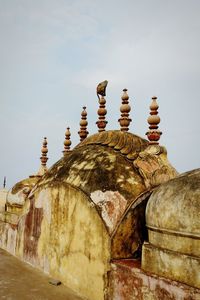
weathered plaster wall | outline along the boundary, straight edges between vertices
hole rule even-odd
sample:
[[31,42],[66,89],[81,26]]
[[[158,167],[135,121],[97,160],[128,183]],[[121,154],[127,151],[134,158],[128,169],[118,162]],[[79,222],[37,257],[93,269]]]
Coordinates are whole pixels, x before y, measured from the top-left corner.
[[14,225],[8,223],[2,222],[0,220],[0,248],[2,248],[6,250],[12,254],[15,255],[16,245],[17,231],[17,227]]
[[20,258],[38,267],[51,274],[54,278],[58,278],[65,284],[85,298],[93,300],[103,300],[107,290],[107,272],[109,271],[110,249],[110,241],[108,233],[94,205],[84,193],[79,190],[74,188],[67,184],[61,185],[57,184],[56,186],[37,189],[31,199],[27,200],[24,209],[25,214],[21,215],[18,225],[18,230],[12,229],[12,225],[7,223],[2,223],[0,227],[1,247],[16,255]]
[[157,276],[150,273],[145,273],[141,270],[140,266],[140,262],[132,260],[121,260],[113,262],[111,266],[112,268],[110,276],[110,285],[111,293],[109,299],[120,300],[200,300],[200,290],[196,289],[184,284]]
[[165,249],[155,247],[148,243],[144,243],[142,251],[142,268],[147,271],[157,274],[157,275],[165,277],[188,284],[199,289],[200,289],[200,258],[196,256],[189,255],[176,252]]
[[32,189],[39,180],[41,178],[37,176],[33,176],[28,178],[27,178],[15,184],[9,191],[7,197],[7,204],[12,205],[17,205],[21,206],[25,203],[27,196]]
[[147,237],[147,231],[145,225],[145,210],[148,198],[149,198],[150,192],[148,192],[141,195],[133,201],[132,205],[128,208],[123,217],[120,223],[118,223],[112,236],[111,241],[111,255],[112,259],[133,258],[141,257],[142,246],[143,242]]
[[[41,190],[35,197],[35,207],[43,209],[44,217],[41,226],[41,236],[38,245],[38,254],[40,261],[40,265],[51,273],[54,277],[59,278],[68,286],[75,290],[81,295],[89,299],[104,299],[104,292],[107,282],[106,278],[109,267],[109,260],[110,250],[109,237],[105,227],[95,208],[86,195],[82,192],[68,185],[62,185],[47,189]],[[51,205],[47,204],[49,199],[51,199]]]
[[5,211],[5,207],[6,199],[8,192],[5,188],[1,189],[0,190],[0,213]]
[[[72,288],[82,296],[90,300],[113,299],[106,296],[107,292],[108,277],[110,273],[110,258],[140,256],[141,245],[144,239],[144,215],[147,193],[161,183],[175,177],[177,173],[167,160],[165,148],[159,146],[155,147],[149,146],[149,142],[130,133],[118,131],[110,131],[97,134],[86,139],[67,155],[52,166],[41,179],[32,181],[32,178],[19,183],[12,189],[8,202],[9,209],[4,218],[10,224],[5,224],[2,228],[3,247],[7,249],[12,246],[12,253],[34,265],[39,267]],[[10,234],[8,228],[13,228]]]
[[146,223],[148,231],[148,243],[144,243],[142,254],[142,267],[145,271],[149,271],[159,275],[191,285],[200,289],[200,169],[196,169],[182,174],[158,187],[152,194],[148,202],[146,210]]
[[[118,131],[106,131],[89,137],[82,142],[70,153],[55,164],[40,181],[37,185],[50,184],[61,181],[72,185],[84,191],[88,196],[93,201],[107,228],[112,240],[112,258],[127,258],[139,256],[141,252],[141,247],[144,240],[145,212],[146,202],[141,203],[137,203],[138,207],[134,206],[135,202],[145,193],[151,190],[163,182],[175,177],[177,173],[173,167],[168,163],[166,149],[157,145],[149,146],[148,141],[130,133]],[[130,208],[130,213],[126,213]]]

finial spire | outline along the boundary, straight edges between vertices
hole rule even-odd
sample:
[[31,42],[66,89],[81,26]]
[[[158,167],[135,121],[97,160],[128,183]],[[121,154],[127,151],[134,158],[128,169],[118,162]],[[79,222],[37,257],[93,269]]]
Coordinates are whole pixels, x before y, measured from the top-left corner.
[[42,146],[41,152],[42,154],[40,158],[41,162],[41,163],[45,168],[46,166],[46,164],[48,159],[47,155],[48,151],[47,144],[47,139],[45,136],[43,142],[43,148]]
[[72,150],[70,150],[71,142],[70,138],[71,134],[70,131],[70,127],[67,127],[65,134],[64,149],[62,152],[63,152],[63,156],[64,156]]
[[149,125],[149,130],[146,134],[149,140],[149,143],[152,144],[159,144],[159,142],[158,142],[162,133],[162,132],[158,130],[158,125],[160,122],[160,118],[158,115],[158,110],[159,106],[157,103],[157,97],[153,96],[155,97],[152,97],[152,102],[150,106],[150,115],[147,120],[150,126]]
[[[99,117],[98,121],[96,123],[98,127],[98,131],[101,132],[101,131],[105,131],[105,129],[107,122],[105,119],[105,115],[107,114],[107,111],[105,107],[106,101],[107,100],[103,97],[106,96],[106,89],[108,82],[107,80],[104,81],[98,84],[97,89],[97,95],[99,99],[99,108],[97,112]],[[101,97],[98,96],[100,95]]]
[[123,89],[123,93],[121,98],[122,100],[122,104],[120,108],[121,114],[121,118],[117,121],[120,123],[121,129],[119,130],[124,131],[128,131],[129,129],[129,125],[132,120],[129,117],[129,113],[131,110],[131,108],[129,104],[129,97],[127,91],[127,89]]
[[46,164],[48,159],[47,155],[48,151],[47,144],[47,138],[45,137],[44,136],[43,145],[41,149],[41,156],[40,158],[41,162],[41,166],[39,170],[37,175],[41,176],[45,174],[47,170],[47,168]]
[[6,176],[4,176],[3,187],[4,189],[6,186]]
[[81,120],[79,124],[80,124],[80,131],[78,133],[80,137],[80,141],[82,141],[86,138],[89,133],[87,130],[87,124],[88,126],[87,117],[86,107],[84,105],[83,110],[81,114]]

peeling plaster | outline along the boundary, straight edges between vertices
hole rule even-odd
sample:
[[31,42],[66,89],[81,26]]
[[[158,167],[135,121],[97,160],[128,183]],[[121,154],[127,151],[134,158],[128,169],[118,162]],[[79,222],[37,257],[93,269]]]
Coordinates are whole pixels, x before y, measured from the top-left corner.
[[109,230],[110,234],[112,232],[119,219],[123,213],[125,209],[127,204],[127,200],[117,191],[107,191],[103,192],[99,190],[94,192],[90,195],[93,202],[100,208],[101,214],[102,217]]
[[112,264],[111,277],[111,287],[110,292],[109,299],[122,300],[153,300],[157,299],[176,300],[200,300],[200,295],[199,290],[184,284],[161,277],[148,273],[143,272],[140,268],[139,262],[132,260],[119,260]]
[[40,191],[38,196],[35,201],[35,207],[38,208],[43,208],[44,213],[49,225],[51,222],[51,202],[50,204],[51,197],[50,193],[48,189],[43,189],[45,190]]
[[26,192],[25,194],[24,191],[25,190],[21,190],[15,194],[9,193],[8,196],[8,202],[11,204],[18,204],[23,205],[25,201],[25,199],[27,196]]

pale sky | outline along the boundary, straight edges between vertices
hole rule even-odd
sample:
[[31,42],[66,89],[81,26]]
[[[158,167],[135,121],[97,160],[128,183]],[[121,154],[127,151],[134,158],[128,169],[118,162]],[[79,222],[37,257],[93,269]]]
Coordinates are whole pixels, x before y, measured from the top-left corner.
[[0,105],[1,109],[0,126],[1,147],[0,152],[0,187],[3,183],[3,177],[7,175],[7,187],[37,172],[40,165],[40,150],[44,135],[48,138],[49,157],[48,166],[54,164],[62,155],[65,128],[70,125],[72,136],[72,147],[80,141],[78,136],[80,116],[83,105],[87,105],[89,128],[90,135],[97,132],[96,126],[98,103],[96,95],[96,85],[105,79],[109,81],[107,89],[107,129],[119,129],[118,119],[120,115],[121,96],[123,88],[127,88],[130,99],[132,124],[129,131],[144,137],[148,128],[147,119],[152,96],[158,96],[159,114],[161,118],[160,129],[163,133],[159,143],[167,148],[169,161],[180,173],[200,167],[199,141],[200,129],[199,122],[200,102],[200,0],[126,0],[122,1],[110,0],[0,0]]

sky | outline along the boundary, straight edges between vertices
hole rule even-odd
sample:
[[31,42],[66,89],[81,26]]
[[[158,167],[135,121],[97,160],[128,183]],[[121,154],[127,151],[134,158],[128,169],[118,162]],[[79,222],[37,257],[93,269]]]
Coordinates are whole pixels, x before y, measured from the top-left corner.
[[7,176],[7,188],[11,187],[17,182],[37,172],[40,165],[40,151],[44,135],[48,138],[48,168],[62,157],[63,144],[66,127],[69,126],[71,131],[72,149],[79,141],[78,131],[82,106],[86,105],[88,114],[88,131],[92,134],[97,132],[96,122],[97,118],[98,100],[96,94],[96,86],[101,81],[108,80],[106,100],[107,110],[107,129],[119,129],[120,110],[122,90],[127,87],[131,109],[130,116],[132,120],[129,131],[143,137],[148,129],[147,119],[152,96],[158,96],[160,123],[159,128],[163,133],[159,143],[167,148],[169,161],[180,173],[200,167],[199,143],[200,128],[199,124],[200,102],[200,0],[169,0],[165,1],[155,0],[52,0],[0,0],[0,139],[0,188],[3,184],[3,177]]

